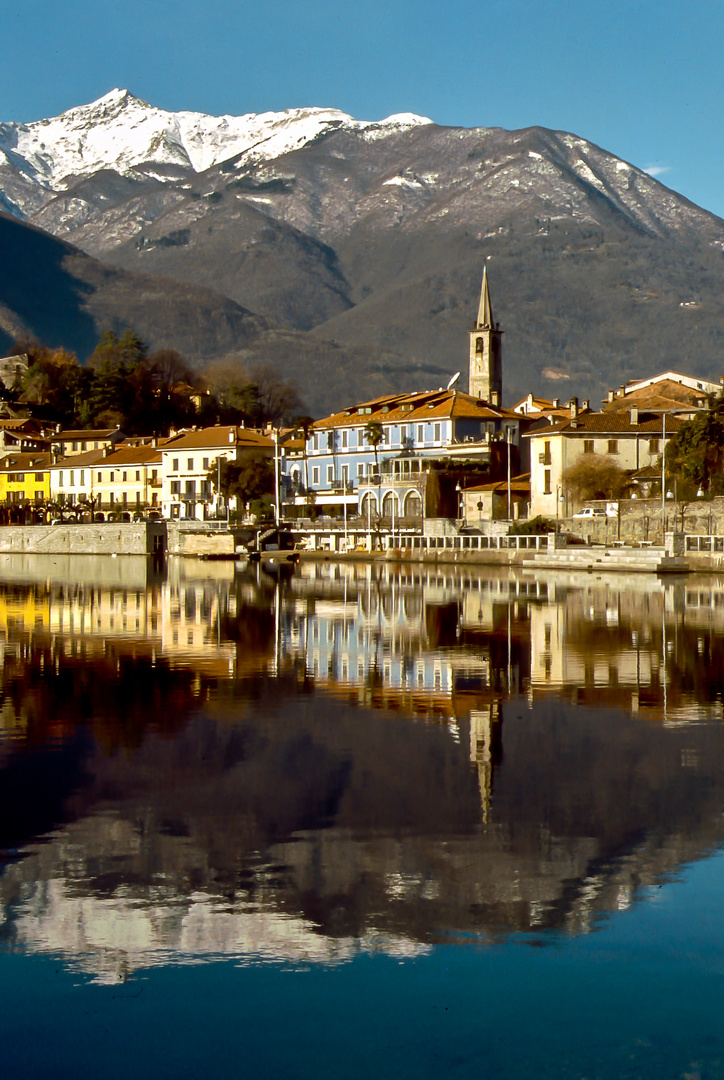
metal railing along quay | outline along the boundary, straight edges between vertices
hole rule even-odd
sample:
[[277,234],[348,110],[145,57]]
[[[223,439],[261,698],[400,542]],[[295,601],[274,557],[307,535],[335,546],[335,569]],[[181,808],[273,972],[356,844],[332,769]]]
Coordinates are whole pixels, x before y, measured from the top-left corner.
[[[540,535],[465,535],[443,536],[403,536],[394,538],[394,547],[416,551],[458,550],[463,551],[504,550],[547,550],[549,545],[547,533]],[[387,540],[392,547],[392,537]]]

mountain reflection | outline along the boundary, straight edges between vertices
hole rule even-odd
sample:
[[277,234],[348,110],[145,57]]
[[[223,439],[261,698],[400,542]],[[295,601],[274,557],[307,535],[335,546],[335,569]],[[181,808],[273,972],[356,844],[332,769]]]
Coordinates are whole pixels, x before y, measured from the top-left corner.
[[148,965],[212,957],[331,963],[370,949],[406,956],[451,938],[488,940],[505,933],[586,932],[604,915],[627,907],[651,885],[722,844],[724,776],[721,680],[724,638],[724,583],[569,577],[318,563],[280,581],[256,567],[176,561],[167,568],[144,561],[8,557],[0,569],[1,684],[0,759],[1,938],[6,948],[57,954],[100,979],[118,979]]

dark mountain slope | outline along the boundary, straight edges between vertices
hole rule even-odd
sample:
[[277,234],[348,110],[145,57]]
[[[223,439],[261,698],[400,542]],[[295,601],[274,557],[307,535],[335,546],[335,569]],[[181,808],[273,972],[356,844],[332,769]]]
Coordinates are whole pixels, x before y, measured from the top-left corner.
[[50,346],[65,346],[77,352],[80,358],[87,357],[105,328],[120,330],[130,325],[152,347],[167,345],[191,354],[216,356],[249,343],[270,327],[269,322],[242,309],[232,301],[212,291],[146,275],[134,274],[101,264],[66,243],[0,213],[0,335],[5,346],[18,334],[29,333]]
[[[307,407],[323,414],[337,402],[384,392],[389,382],[389,368],[377,358],[371,361],[368,351],[310,339],[301,332],[280,328],[270,320],[254,315],[215,292],[168,279],[123,271],[103,264],[42,231],[0,213],[0,348],[7,348],[17,336],[28,334],[51,346],[64,346],[85,360],[106,328],[119,332],[130,325],[152,349],[163,346],[176,348],[201,370],[214,361],[228,359],[245,368],[269,363],[301,385]],[[425,381],[438,375],[425,372]]]
[[91,225],[98,222],[98,256],[130,269],[169,275],[181,280],[210,287],[290,328],[305,330],[350,308],[350,287],[339,268],[336,254],[329,246],[287,224],[269,216],[249,201],[247,184],[239,190],[230,185],[225,189],[214,189],[203,194],[195,189],[157,215],[151,224],[120,245],[108,248],[104,230],[107,226],[107,214],[97,214],[92,221],[73,233],[87,248]]

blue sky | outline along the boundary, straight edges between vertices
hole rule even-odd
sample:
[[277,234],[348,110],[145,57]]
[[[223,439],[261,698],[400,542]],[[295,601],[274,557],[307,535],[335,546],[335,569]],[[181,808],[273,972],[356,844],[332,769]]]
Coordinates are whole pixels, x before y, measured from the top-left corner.
[[96,99],[117,85],[162,108],[238,114],[310,105],[337,107],[361,119],[376,119],[404,110],[425,115],[440,124],[516,128],[535,124],[574,132],[642,168],[705,208],[724,216],[722,112],[724,97],[724,0],[609,0],[605,3],[576,0],[310,0],[206,0],[3,0],[0,11],[5,47],[0,73],[0,120],[35,120]]

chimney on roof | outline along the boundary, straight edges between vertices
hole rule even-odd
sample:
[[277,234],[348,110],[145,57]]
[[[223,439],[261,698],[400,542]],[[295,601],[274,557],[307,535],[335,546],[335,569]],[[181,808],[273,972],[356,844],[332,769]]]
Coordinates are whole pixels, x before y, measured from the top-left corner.
[[555,397],[552,401],[552,407],[557,410],[560,406],[560,399]]
[[625,384],[622,384],[619,388],[617,392],[617,396],[621,397],[625,396]]
[[609,389],[607,393],[607,399],[609,403],[614,401],[615,396],[615,392],[611,389]]
[[532,411],[534,402],[532,393],[529,393],[527,399],[527,404],[528,408]]
[[493,407],[500,408],[500,392],[497,390],[491,390],[490,397],[490,402]]
[[569,404],[570,416],[571,420],[577,419],[579,410],[579,405],[577,397],[571,397]]
[[103,456],[106,457],[110,455],[113,451],[113,446],[106,443],[103,447]]
[[235,431],[233,427],[229,429],[229,439],[228,437],[229,444],[234,444],[235,440]]
[[590,399],[583,399],[581,403],[581,411],[590,411]]
[[639,422],[639,411],[637,406],[632,406],[630,410],[630,421],[632,426],[637,426]]

